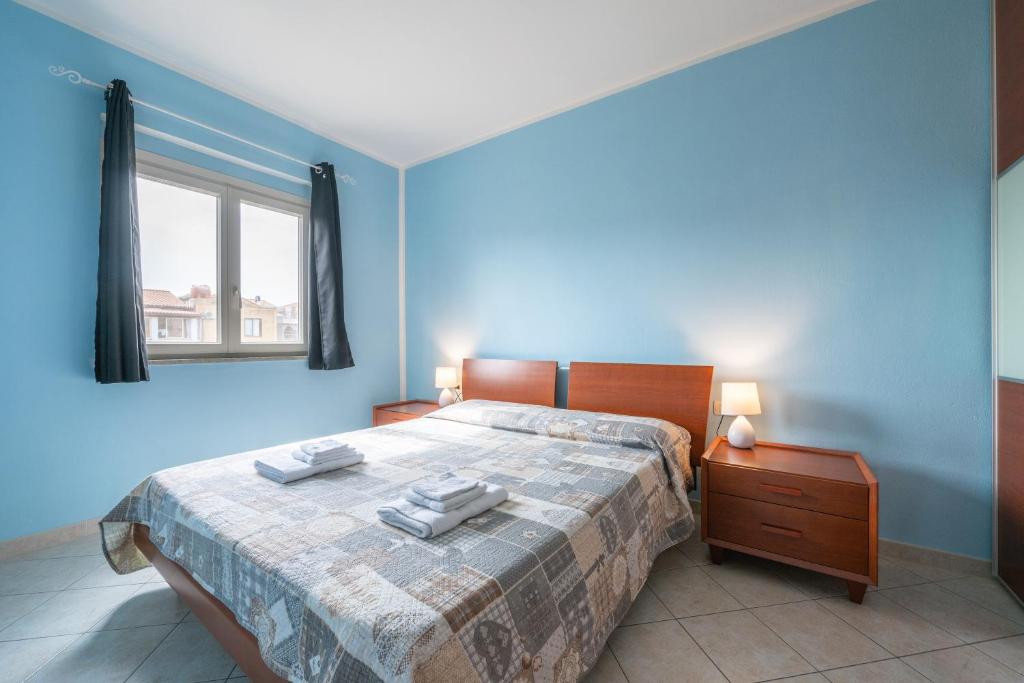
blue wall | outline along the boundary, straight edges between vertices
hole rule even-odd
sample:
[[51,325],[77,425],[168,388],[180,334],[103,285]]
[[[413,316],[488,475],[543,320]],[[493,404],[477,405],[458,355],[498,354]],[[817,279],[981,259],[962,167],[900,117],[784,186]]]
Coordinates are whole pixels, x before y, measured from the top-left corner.
[[[0,375],[0,540],[105,514],[127,491],[155,469],[308,436],[369,426],[371,403],[396,399],[399,389],[397,331],[397,171],[283,120],[10,2],[0,0],[0,78],[6,93],[0,110],[3,156],[0,173],[3,242],[0,258],[4,329],[0,339],[4,369]],[[301,158],[332,160],[340,171],[357,176],[358,186],[341,186],[347,322],[357,366],[345,371],[311,372],[298,360],[152,367],[149,384],[98,386],[92,376],[92,342],[96,288],[99,164],[103,99],[101,91],[71,85],[46,73],[50,64],[75,68],[94,80],[125,79],[135,95]],[[138,108],[137,121],[300,176],[304,169]],[[139,137],[139,146],[287,191],[302,193],[300,187]]]
[[470,356],[715,364],[717,381],[747,379],[760,382],[764,415],[753,420],[763,439],[862,450],[881,482],[881,536],[981,557],[990,557],[991,484],[989,254],[989,3],[985,0],[879,0],[814,25],[689,68],[407,171],[408,357],[410,395],[433,396],[432,367]]

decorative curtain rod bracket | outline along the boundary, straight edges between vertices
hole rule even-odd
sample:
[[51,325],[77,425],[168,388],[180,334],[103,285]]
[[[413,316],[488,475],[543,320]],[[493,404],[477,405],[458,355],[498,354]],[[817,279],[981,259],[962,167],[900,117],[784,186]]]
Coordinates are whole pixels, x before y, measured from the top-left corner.
[[[309,167],[314,170],[316,174],[322,176],[323,171],[318,164],[313,164],[266,147],[155,105],[140,100],[132,96],[133,103],[172,117],[182,121],[274,155],[286,160]],[[106,90],[110,86],[96,82],[84,77],[78,70],[68,69],[62,65],[50,65],[47,70],[53,77],[66,78],[72,85],[83,85]],[[289,179],[308,186],[309,182],[283,174],[279,171],[260,166],[246,161],[245,166],[259,170],[264,169],[272,175]],[[342,182],[353,186],[357,184],[356,179],[350,175],[344,174],[336,177]],[[168,136],[163,139],[172,138]]]
[[[63,65],[57,66],[50,65],[48,69],[50,74],[56,77],[67,77],[68,81],[73,84],[82,84],[85,80],[78,71],[66,69]],[[92,84],[91,82],[86,84]]]

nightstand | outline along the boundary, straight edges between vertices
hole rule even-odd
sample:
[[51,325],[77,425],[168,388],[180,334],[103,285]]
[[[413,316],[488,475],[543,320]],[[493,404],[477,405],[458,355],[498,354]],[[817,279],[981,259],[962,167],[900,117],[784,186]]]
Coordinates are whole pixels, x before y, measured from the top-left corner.
[[408,400],[390,403],[373,405],[372,419],[374,427],[418,418],[439,409],[437,401],[415,400]]
[[759,442],[751,449],[732,448],[725,437],[717,437],[701,457],[701,539],[710,546],[712,561],[719,565],[730,549],[846,579],[850,600],[860,604],[868,584],[877,586],[878,508],[878,487],[876,479],[859,453]]

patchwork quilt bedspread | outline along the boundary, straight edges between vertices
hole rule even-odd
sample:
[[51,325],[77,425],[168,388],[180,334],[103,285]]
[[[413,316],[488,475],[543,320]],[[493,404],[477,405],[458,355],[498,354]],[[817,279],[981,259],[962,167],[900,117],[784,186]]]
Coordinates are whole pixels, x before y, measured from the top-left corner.
[[[101,523],[105,553],[115,570],[124,574],[149,565],[131,539],[134,522],[149,526],[151,541],[232,611],[242,625],[256,636],[265,662],[279,675],[293,681],[576,681],[596,662],[604,643],[639,592],[658,553],[692,534],[694,521],[685,493],[692,487],[688,432],[661,420],[484,401],[467,401],[439,410],[426,418],[333,436],[366,454],[364,463],[283,486],[256,474],[252,460],[274,448],[238,454],[159,471],[140,483]],[[378,521],[376,507],[401,495],[412,481],[449,472],[500,484],[510,491],[510,500],[434,539],[422,540]]]

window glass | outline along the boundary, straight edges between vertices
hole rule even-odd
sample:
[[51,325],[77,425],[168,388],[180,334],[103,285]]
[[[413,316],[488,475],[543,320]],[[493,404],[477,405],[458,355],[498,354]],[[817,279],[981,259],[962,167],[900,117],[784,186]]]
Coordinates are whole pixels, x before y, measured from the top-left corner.
[[195,189],[190,189],[140,176],[137,180],[139,205],[140,239],[143,285],[143,301],[147,343],[218,343],[220,336],[217,314],[216,287],[218,280],[218,197]]
[[301,243],[301,219],[298,215],[243,202],[240,206],[239,240],[240,248],[241,317],[243,321],[243,343],[296,343],[299,339],[300,322],[299,311],[299,254]]

